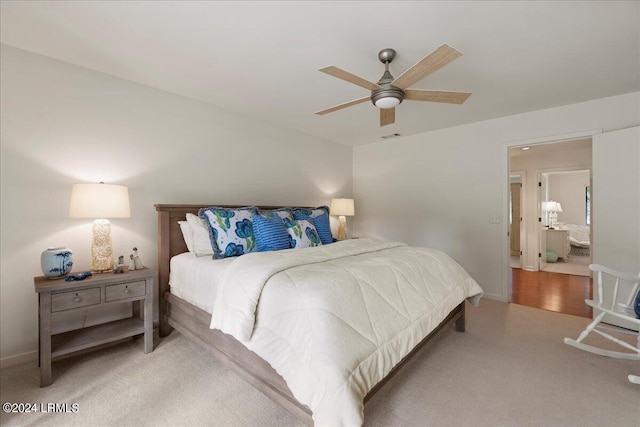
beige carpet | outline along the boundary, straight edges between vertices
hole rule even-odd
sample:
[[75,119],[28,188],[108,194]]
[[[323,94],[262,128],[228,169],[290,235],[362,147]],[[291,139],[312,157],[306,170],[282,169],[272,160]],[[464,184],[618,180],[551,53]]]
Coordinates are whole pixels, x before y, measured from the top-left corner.
[[[365,412],[366,426],[637,426],[640,418],[640,387],[626,381],[629,373],[640,373],[640,363],[603,358],[566,346],[562,341],[565,336],[575,337],[589,320],[516,305],[483,300],[478,308],[467,306],[467,333],[457,333],[450,327],[423,350],[369,402]],[[54,382],[49,388],[39,389],[39,371],[33,364],[3,369],[0,376],[0,393],[2,402],[77,403],[79,411],[75,413],[0,414],[0,425],[106,426],[275,426],[300,425],[297,420],[234,374],[217,364],[213,357],[175,332],[158,345],[153,353],[144,356],[140,339],[54,363],[53,372]],[[634,336],[620,335],[632,343]]]

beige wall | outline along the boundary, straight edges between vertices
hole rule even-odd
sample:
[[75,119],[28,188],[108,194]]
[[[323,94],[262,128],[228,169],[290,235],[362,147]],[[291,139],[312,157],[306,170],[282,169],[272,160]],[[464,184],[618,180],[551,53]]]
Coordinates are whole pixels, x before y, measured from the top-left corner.
[[[444,250],[460,263],[481,285],[489,297],[507,300],[507,243],[508,147],[597,128],[607,132],[640,124],[640,92],[522,114],[390,140],[354,148],[354,196],[359,209],[355,220],[355,234],[362,236],[377,236],[388,239],[404,241],[413,245],[434,247]],[[489,223],[494,215],[503,219],[500,224]]]
[[593,261],[630,274],[639,273],[640,267],[640,127],[635,127],[594,137],[593,200],[593,213],[594,223],[603,225],[594,229]]
[[[640,127],[634,127],[595,136],[593,142],[594,161],[593,166],[593,219],[594,225],[592,237],[593,262],[629,274],[637,274],[640,269]],[[612,316],[606,316],[603,321],[638,331],[638,325]],[[617,302],[626,302],[626,298],[631,295],[632,287],[630,283],[621,283]],[[610,304],[613,298],[612,281],[608,280],[609,287],[605,286],[604,295],[605,304]],[[594,310],[594,315],[600,314],[598,310]]]
[[[1,359],[37,350],[37,298],[31,278],[40,274],[40,252],[49,246],[65,245],[72,249],[77,270],[89,269],[91,221],[67,218],[72,183],[101,181],[129,186],[132,218],[111,220],[115,255],[129,254],[136,245],[146,266],[157,267],[157,227],[154,203],[193,203],[303,205],[327,204],[333,196],[350,196],[352,188],[352,152],[350,148],[232,114],[206,104],[2,45],[1,54],[1,224],[0,335]],[[88,324],[104,313],[89,312]]]
[[580,171],[555,173],[549,173],[548,190],[548,199],[560,202],[562,207],[563,211],[558,213],[558,222],[582,225],[586,225],[586,189],[590,184],[590,171],[584,170]]

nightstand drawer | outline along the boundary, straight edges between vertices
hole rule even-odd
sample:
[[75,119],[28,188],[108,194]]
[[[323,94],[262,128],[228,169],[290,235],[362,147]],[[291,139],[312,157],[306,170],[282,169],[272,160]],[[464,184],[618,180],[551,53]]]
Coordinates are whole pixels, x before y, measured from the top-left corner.
[[73,291],[57,293],[51,295],[51,311],[55,312],[93,305],[100,304],[101,300],[101,295],[100,288],[92,288],[88,289]]
[[116,301],[145,295],[145,281],[141,281],[137,282],[133,282],[122,284],[106,286],[106,302]]

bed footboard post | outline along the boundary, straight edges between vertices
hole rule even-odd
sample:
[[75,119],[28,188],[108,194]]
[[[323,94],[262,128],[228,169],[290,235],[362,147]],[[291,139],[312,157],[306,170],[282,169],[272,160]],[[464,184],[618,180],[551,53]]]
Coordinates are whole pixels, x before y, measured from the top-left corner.
[[463,301],[460,305],[460,314],[458,318],[455,322],[455,330],[459,332],[465,332],[466,323],[465,314],[465,302]]

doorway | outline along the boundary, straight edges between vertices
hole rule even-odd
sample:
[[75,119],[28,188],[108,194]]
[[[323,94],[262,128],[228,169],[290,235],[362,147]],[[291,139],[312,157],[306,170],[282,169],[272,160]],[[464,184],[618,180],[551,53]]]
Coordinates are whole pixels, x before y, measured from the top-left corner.
[[509,236],[508,289],[509,301],[538,308],[587,317],[591,317],[591,312],[583,302],[591,295],[591,281],[588,267],[590,256],[584,257],[585,249],[590,252],[590,242],[588,237],[581,242],[588,247],[578,251],[571,244],[577,242],[573,237],[577,229],[590,237],[592,224],[587,214],[590,210],[585,198],[588,190],[590,197],[591,137],[584,137],[571,140],[549,141],[533,145],[509,147],[509,172],[508,199],[509,219],[508,232]]
[[542,232],[545,238],[541,238],[540,251],[542,255],[539,269],[543,271],[591,277],[591,273],[588,267],[591,263],[591,199],[590,195],[591,183],[591,170],[569,167],[540,173],[538,182],[541,182],[539,200],[541,200],[542,216]]

